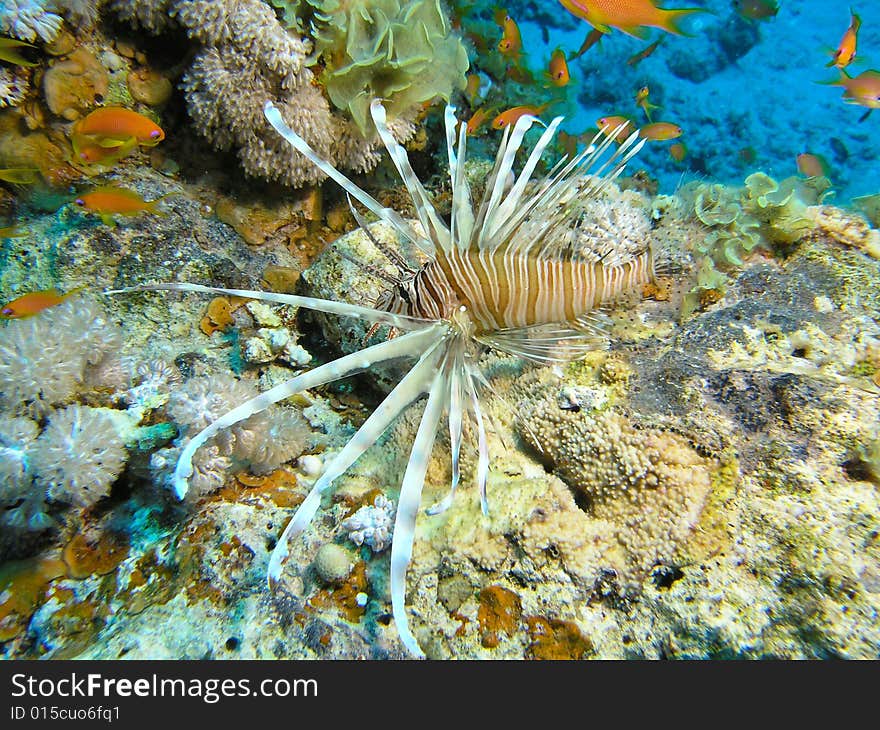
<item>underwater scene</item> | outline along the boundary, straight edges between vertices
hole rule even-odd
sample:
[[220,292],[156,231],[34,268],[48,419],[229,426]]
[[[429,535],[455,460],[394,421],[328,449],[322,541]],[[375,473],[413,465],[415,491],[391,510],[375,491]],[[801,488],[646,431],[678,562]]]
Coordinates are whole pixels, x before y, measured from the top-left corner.
[[0,656],[6,659],[864,659],[880,653],[880,117],[880,3],[777,0],[0,0]]

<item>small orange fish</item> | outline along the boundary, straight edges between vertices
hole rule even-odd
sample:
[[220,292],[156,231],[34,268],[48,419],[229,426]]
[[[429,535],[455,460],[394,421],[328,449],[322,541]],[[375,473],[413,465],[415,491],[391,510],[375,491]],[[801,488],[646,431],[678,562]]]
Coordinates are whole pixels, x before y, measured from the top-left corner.
[[593,28],[587,35],[579,50],[568,58],[569,62],[574,60],[582,56],[591,48],[598,43],[599,40],[603,37],[604,33],[600,30]]
[[799,153],[796,158],[797,168],[800,173],[808,177],[830,177],[830,166],[823,156],[810,153]]
[[552,52],[548,70],[545,75],[553,86],[560,87],[566,86],[570,80],[569,68],[566,61],[565,52],[558,48]]
[[98,214],[106,225],[116,225],[112,215],[120,215],[131,216],[143,212],[164,215],[163,211],[158,208],[158,204],[166,195],[151,201],[145,201],[135,192],[127,189],[107,186],[99,188],[81,195],[74,200],[75,204],[85,210]]
[[78,287],[63,295],[54,289],[27,293],[17,298],[0,308],[0,319],[18,319],[33,316],[48,308],[58,305],[85,287]]
[[740,149],[737,154],[740,161],[746,164],[753,164],[757,159],[757,152],[754,147],[748,146]]
[[466,76],[466,86],[464,92],[465,95],[471,105],[473,104],[479,93],[482,80],[479,74],[473,73]]
[[0,170],[0,180],[15,184],[34,184],[39,178],[39,170],[30,168],[6,168]]
[[497,46],[498,50],[506,57],[511,59],[518,66],[522,49],[522,41],[519,29],[517,24],[509,15],[505,15],[502,25],[503,31],[503,35]]
[[670,157],[676,162],[682,162],[686,156],[687,152],[686,146],[682,142],[677,142],[670,145],[669,149]]
[[659,106],[654,104],[649,101],[649,86],[643,86],[637,93],[635,99],[636,105],[643,109],[649,122],[651,122],[651,110],[659,108]]
[[657,141],[663,141],[676,138],[682,135],[683,131],[680,126],[666,122],[656,122],[642,127],[639,131],[639,135],[645,139]]
[[844,68],[852,62],[856,55],[857,37],[861,22],[860,17],[851,11],[851,23],[844,35],[837,50],[832,53],[833,59],[825,66],[829,67],[834,66],[840,69]]
[[626,62],[627,66],[635,66],[654,52],[660,44],[663,39],[662,35],[658,40],[652,43],[641,51],[628,58]]
[[28,60],[14,49],[19,48],[34,48],[36,47],[26,42],[6,37],[0,37],[0,61],[4,61],[11,64],[27,67],[32,67],[38,64]]
[[635,131],[635,127],[629,117],[618,115],[611,115],[599,118],[596,123],[598,128],[607,136],[614,134],[616,142],[623,142]]
[[648,33],[648,28],[655,27],[670,33],[681,35],[687,35],[680,26],[680,22],[688,15],[699,12],[707,12],[702,8],[694,8],[666,10],[657,7],[652,0],[559,0],[563,7],[577,17],[584,20],[603,33],[610,33],[612,28],[616,28],[629,35],[644,38]]
[[880,71],[874,70],[867,70],[854,77],[850,77],[843,69],[839,69],[840,77],[837,81],[825,82],[829,85],[835,85],[844,87],[843,99],[848,103],[864,106],[870,110],[880,108]]
[[511,108],[501,113],[494,118],[492,122],[492,128],[496,130],[501,130],[508,126],[513,126],[522,117],[526,115],[538,116],[554,102],[548,102],[537,107],[525,105]]
[[777,0],[734,0],[733,6],[739,15],[747,19],[754,20],[760,20],[774,17],[778,13],[779,7]]
[[121,146],[133,137],[137,139],[138,145],[153,146],[165,139],[165,134],[161,127],[144,115],[122,107],[102,107],[92,112],[74,125],[74,134],[96,137],[99,145],[107,147]]
[[482,106],[481,108],[477,109],[467,122],[466,125],[467,135],[474,135],[488,120],[492,112],[492,110]]
[[86,172],[97,173],[111,168],[138,147],[137,140],[134,136],[126,142],[117,147],[106,147],[91,141],[86,137],[74,135],[72,142],[74,155],[70,162],[78,167],[83,168]]

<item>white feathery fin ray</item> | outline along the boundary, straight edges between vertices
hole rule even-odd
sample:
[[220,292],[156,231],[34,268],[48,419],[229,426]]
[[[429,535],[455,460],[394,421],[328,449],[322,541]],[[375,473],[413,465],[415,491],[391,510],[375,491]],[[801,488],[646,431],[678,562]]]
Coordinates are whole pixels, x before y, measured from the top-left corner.
[[412,168],[405,150],[393,137],[387,125],[386,112],[379,100],[372,100],[370,107],[371,115],[377,130],[410,195],[420,221],[426,233],[433,243],[445,251],[450,251],[450,231],[438,216],[431,200]]
[[226,413],[194,436],[186,445],[180,454],[173,478],[174,492],[182,500],[188,491],[188,480],[194,471],[192,461],[196,451],[209,439],[217,433],[238,423],[278,402],[303,391],[368,369],[378,362],[403,357],[419,356],[440,338],[445,330],[444,325],[436,324],[369,347],[365,349],[337,359],[296,376],[255,397]]
[[483,248],[492,244],[488,232],[496,227],[494,221],[496,210],[505,191],[508,176],[511,172],[515,158],[525,135],[537,118],[531,115],[523,115],[517,121],[509,138],[503,139],[498,154],[492,176],[492,187],[487,189],[478,219],[479,236],[477,240],[478,247]]
[[434,255],[434,249],[431,241],[416,233],[409,224],[395,211],[384,206],[340,172],[332,165],[323,159],[298,135],[285,123],[280,112],[270,100],[264,106],[264,115],[272,126],[289,144],[306,157],[318,168],[382,220],[394,228],[405,238],[429,255]]
[[182,282],[171,282],[159,284],[146,284],[114,290],[105,290],[103,294],[133,293],[151,291],[179,291],[222,294],[290,305],[327,313],[353,317],[396,327],[403,330],[419,329],[431,324],[433,320],[422,319],[343,302],[272,292],[214,287]]
[[412,552],[416,520],[421,500],[421,494],[435,437],[448,393],[450,364],[448,350],[445,359],[431,385],[428,399],[412,447],[402,482],[395,519],[390,561],[390,584],[393,616],[401,639],[406,648],[417,657],[423,658],[424,654],[410,630],[405,608],[406,575]]
[[520,208],[520,200],[542,155],[552,140],[564,117],[556,116],[545,130],[533,149],[513,186],[506,196],[504,201],[498,208],[495,216],[496,220],[491,221],[492,228],[489,232],[490,241],[497,241],[496,235],[500,227],[504,225],[507,221]]
[[465,251],[469,246],[474,224],[474,216],[469,186],[465,172],[467,130],[464,122],[458,125],[458,142],[456,148],[456,126],[455,109],[447,105],[445,113],[445,124],[451,188],[453,194],[450,226],[452,246]]
[[331,486],[335,479],[341,475],[371,446],[380,438],[392,421],[427,390],[426,386],[431,382],[436,371],[437,351],[443,340],[444,327],[438,324],[426,331],[433,337],[416,364],[377,407],[343,448],[327,466],[310,491],[305,501],[299,506],[280,537],[270,557],[268,572],[269,583],[280,579],[283,563],[289,552],[289,541],[304,530],[311,521],[320,506],[321,497]]
[[451,465],[452,469],[450,489],[445,497],[439,502],[426,510],[427,515],[436,515],[444,512],[452,505],[460,479],[460,452],[462,439],[463,393],[462,377],[466,377],[464,370],[464,363],[460,361],[460,354],[459,359],[452,368],[450,375],[450,399],[448,407],[448,421],[450,437]]

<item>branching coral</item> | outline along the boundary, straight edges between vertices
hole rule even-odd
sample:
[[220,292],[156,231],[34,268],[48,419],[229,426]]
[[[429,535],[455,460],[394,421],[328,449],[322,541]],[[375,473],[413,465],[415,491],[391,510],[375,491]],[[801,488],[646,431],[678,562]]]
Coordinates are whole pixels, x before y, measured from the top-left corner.
[[44,487],[51,499],[70,503],[80,507],[88,507],[109,493],[110,488],[126,462],[126,452],[113,417],[105,410],[74,405],[53,413],[46,428],[40,435],[30,453],[37,481]]
[[[378,162],[375,136],[362,122],[371,96],[351,81],[364,70],[357,60],[346,61],[346,69],[325,75],[328,93],[345,112],[335,111],[307,63],[314,63],[312,41],[284,28],[269,5],[259,0],[114,0],[110,5],[123,19],[154,32],[163,32],[173,23],[179,24],[200,47],[183,81],[189,110],[197,128],[217,149],[235,149],[244,169],[250,174],[296,186],[319,181],[324,176],[271,131],[261,111],[265,101],[273,101],[292,128],[322,156],[341,168],[357,171],[371,170]],[[438,95],[447,98],[459,80],[463,87],[463,70],[451,74],[449,69],[460,67],[464,51],[459,40],[449,34],[448,20],[435,1],[412,3],[411,14],[400,11],[401,20],[390,21],[377,9],[372,21],[359,21],[336,32],[333,43],[365,53],[370,38],[383,45],[370,67],[370,94],[392,99],[389,111],[391,131],[400,142],[415,134],[414,120],[423,102]],[[433,63],[418,51],[429,41],[445,54],[448,49],[457,49],[453,66]],[[426,28],[427,40],[407,26],[407,33],[401,34],[403,18]]]
[[52,2],[45,0],[5,0],[0,7],[0,33],[24,40],[33,42],[38,38],[47,42],[52,41],[60,32],[62,24],[62,17],[49,11],[53,6]]
[[393,529],[395,504],[383,495],[378,495],[372,505],[367,505],[360,508],[342,523],[341,527],[348,532],[348,538],[358,546],[367,545],[375,553],[381,552],[391,544]]

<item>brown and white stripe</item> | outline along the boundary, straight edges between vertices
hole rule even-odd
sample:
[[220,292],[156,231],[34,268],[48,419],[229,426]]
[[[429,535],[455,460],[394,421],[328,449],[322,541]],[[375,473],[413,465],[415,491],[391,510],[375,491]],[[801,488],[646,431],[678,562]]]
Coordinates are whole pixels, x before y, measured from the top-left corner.
[[588,261],[476,250],[444,252],[438,249],[435,259],[421,268],[415,276],[403,285],[404,291],[395,296],[390,311],[428,319],[449,319],[453,311],[463,305],[467,308],[479,335],[505,329],[553,323],[572,322],[591,311],[650,281],[653,277],[651,254],[647,251],[622,264],[610,266]]

